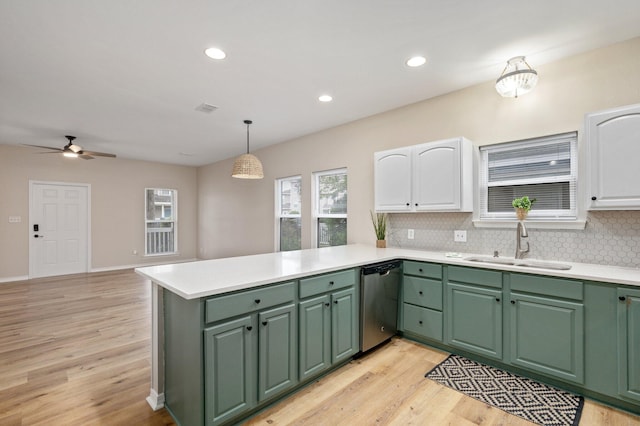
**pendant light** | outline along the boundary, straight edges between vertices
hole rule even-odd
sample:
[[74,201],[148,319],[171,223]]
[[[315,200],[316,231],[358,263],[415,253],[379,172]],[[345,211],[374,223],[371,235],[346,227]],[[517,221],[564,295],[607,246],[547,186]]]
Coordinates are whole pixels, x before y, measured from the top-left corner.
[[249,153],[249,127],[253,122],[250,120],[244,120],[244,122],[247,126],[247,153],[243,154],[236,158],[233,166],[232,177],[243,179],[261,179],[264,177],[262,164],[257,157]]
[[496,82],[496,89],[499,94],[504,97],[516,97],[527,93],[533,89],[536,85],[538,80],[538,75],[525,60],[525,56],[518,56],[510,59],[504,69],[501,75]]

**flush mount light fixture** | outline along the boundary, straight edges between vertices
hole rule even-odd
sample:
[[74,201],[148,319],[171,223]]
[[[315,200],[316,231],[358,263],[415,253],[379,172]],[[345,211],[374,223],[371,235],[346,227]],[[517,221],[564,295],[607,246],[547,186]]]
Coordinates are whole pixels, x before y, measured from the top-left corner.
[[249,127],[253,122],[250,120],[243,120],[247,127],[247,153],[239,156],[234,162],[232,173],[232,177],[243,179],[261,179],[264,177],[262,164],[257,157],[249,153]]
[[405,62],[407,66],[412,67],[419,67],[425,64],[426,62],[426,58],[422,56],[415,56],[410,58]]
[[498,93],[504,97],[516,97],[525,94],[532,90],[536,86],[538,79],[538,75],[525,60],[525,56],[518,56],[510,59],[504,69],[501,75],[497,80],[495,86]]
[[226,58],[226,53],[222,50],[218,48],[214,47],[212,47],[205,50],[205,54],[212,59],[221,60]]
[[325,103],[330,102],[333,100],[332,96],[325,94],[320,96],[319,95],[318,100],[321,102]]

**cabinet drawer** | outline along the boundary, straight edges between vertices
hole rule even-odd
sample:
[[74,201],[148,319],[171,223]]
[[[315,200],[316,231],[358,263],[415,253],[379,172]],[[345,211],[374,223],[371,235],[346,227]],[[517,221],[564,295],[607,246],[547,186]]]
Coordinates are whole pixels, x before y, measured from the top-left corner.
[[209,323],[242,314],[292,301],[295,299],[295,282],[288,282],[281,284],[242,292],[209,299],[205,301],[205,322]]
[[491,287],[502,288],[502,272],[481,269],[453,266],[448,266],[448,282],[457,282],[474,284]]
[[442,341],[443,336],[442,317],[442,312],[436,311],[426,308],[420,307],[405,303],[403,306],[404,310],[403,314],[404,330],[411,333],[440,341]]
[[583,282],[562,279],[515,273],[511,273],[511,291],[532,293],[583,301]]
[[304,298],[355,285],[356,281],[356,277],[355,270],[351,269],[349,270],[326,274],[309,278],[301,279],[299,283],[300,287],[300,298]]
[[404,274],[410,275],[414,275],[422,277],[427,277],[437,279],[442,279],[442,265],[438,264],[425,263],[421,262],[409,261],[403,261],[403,270]]
[[437,310],[442,310],[442,281],[428,278],[421,278],[409,276],[405,276],[403,280],[403,302]]

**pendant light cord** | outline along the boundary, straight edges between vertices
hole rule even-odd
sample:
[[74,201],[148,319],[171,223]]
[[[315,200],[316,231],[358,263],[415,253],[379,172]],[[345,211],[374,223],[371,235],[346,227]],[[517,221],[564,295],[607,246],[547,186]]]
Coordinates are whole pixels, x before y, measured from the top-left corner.
[[244,122],[247,126],[247,154],[249,154],[249,127],[252,123],[252,121],[250,120],[244,120]]

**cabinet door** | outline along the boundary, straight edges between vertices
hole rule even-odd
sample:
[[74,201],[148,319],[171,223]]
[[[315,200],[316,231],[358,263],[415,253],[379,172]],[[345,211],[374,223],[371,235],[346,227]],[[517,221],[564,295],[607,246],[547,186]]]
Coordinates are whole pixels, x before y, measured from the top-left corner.
[[413,160],[413,201],[415,209],[419,211],[436,210],[456,210],[460,208],[461,173],[460,139],[425,144],[414,147]]
[[258,356],[259,362],[258,369],[259,373],[258,382],[258,400],[262,401],[273,396],[294,385],[297,381],[297,336],[295,303],[263,312],[258,315],[259,323],[259,351]]
[[217,425],[225,422],[255,405],[256,374],[255,369],[256,363],[254,342],[256,330],[251,315],[208,328],[204,330],[205,348],[205,399],[206,425]]
[[355,291],[352,287],[351,289],[336,292],[331,295],[332,307],[332,322],[331,326],[332,330],[332,364],[349,358],[358,351],[359,346],[357,313],[358,314],[355,296]]
[[562,379],[582,384],[584,380],[584,307],[582,303],[565,301],[551,298],[512,293],[510,297],[510,321],[511,325],[510,336],[511,349],[510,354],[512,364]]
[[640,290],[622,288],[618,289],[618,309],[618,381],[619,393],[624,397],[640,401]]
[[299,373],[300,381],[317,374],[327,368],[331,365],[331,299],[329,295],[323,296],[304,301],[299,304]]
[[447,288],[448,293],[447,310],[447,343],[451,345],[489,357],[498,359],[502,359],[502,312],[501,291],[492,289],[461,284],[448,283]]
[[411,147],[407,147],[398,149],[374,153],[374,165],[375,181],[374,185],[375,197],[375,207],[376,211],[411,211],[411,155],[412,151]]
[[585,124],[588,162],[591,170],[585,175],[590,177],[590,185],[587,203],[590,209],[640,209],[640,189],[638,185],[640,178],[640,170],[637,165],[637,160],[640,156],[640,104],[604,111],[587,115]]

